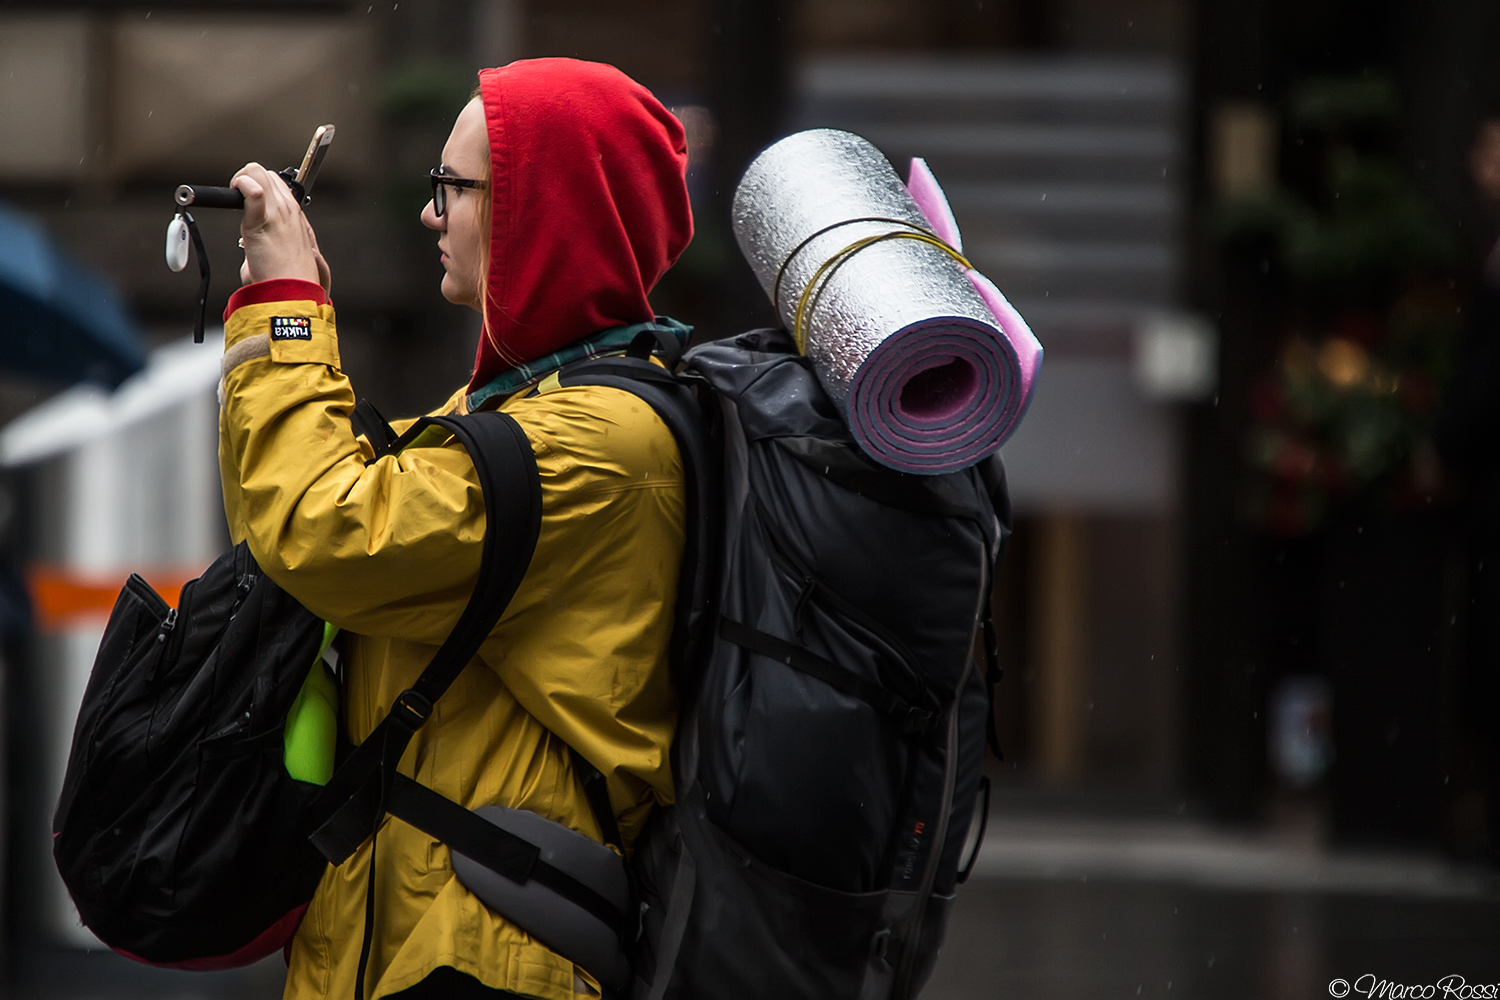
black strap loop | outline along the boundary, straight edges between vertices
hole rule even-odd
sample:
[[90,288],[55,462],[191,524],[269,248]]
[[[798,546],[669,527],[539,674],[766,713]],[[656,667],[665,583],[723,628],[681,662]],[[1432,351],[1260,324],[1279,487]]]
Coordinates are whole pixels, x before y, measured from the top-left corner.
[[206,306],[211,278],[211,269],[201,235],[192,214],[184,209],[179,212],[179,216],[183,219],[188,228],[194,252],[199,262],[200,282],[194,310],[194,343],[203,343],[206,318]]
[[683,345],[678,338],[666,330],[655,326],[649,326],[634,337],[626,352],[627,357],[639,360],[649,360],[653,352],[660,350],[668,369],[675,368],[683,353]]
[[769,634],[721,616],[719,620],[719,635],[726,640],[783,663],[867,704],[891,717],[905,735],[920,735],[931,731],[938,722],[938,713],[920,708],[878,684],[859,677],[818,654]]
[[393,442],[397,439],[394,431],[371,402],[367,399],[360,398],[350,416],[351,425],[355,435],[366,437],[374,452],[374,461],[391,452]]
[[979,828],[974,846],[968,861],[961,868],[956,875],[956,883],[961,885],[967,881],[972,872],[980,852],[987,828],[987,823],[991,802],[991,785],[988,775],[981,775],[975,807],[979,812]]

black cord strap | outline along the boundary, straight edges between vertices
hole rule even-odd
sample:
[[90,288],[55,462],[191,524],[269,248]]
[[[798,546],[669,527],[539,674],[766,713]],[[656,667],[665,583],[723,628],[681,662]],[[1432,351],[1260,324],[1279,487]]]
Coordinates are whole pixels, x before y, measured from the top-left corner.
[[203,343],[206,318],[206,305],[211,279],[211,270],[203,240],[192,214],[184,210],[179,210],[179,215],[184,221],[189,231],[194,251],[199,263],[200,281],[194,312],[194,343]]
[[981,623],[981,634],[986,663],[985,681],[987,696],[987,716],[986,733],[988,745],[998,761],[1004,759],[995,714],[995,688],[1003,678],[1003,669],[1000,664],[998,642],[995,625],[987,604],[985,613]]
[[722,616],[719,620],[719,635],[728,641],[783,663],[875,708],[891,717],[906,735],[919,735],[930,731],[938,721],[938,713],[921,709],[880,685],[862,678],[809,650]]
[[609,796],[606,777],[575,749],[569,746],[570,757],[575,771],[583,787],[592,812],[599,825],[606,845],[612,845],[624,850],[624,844]]

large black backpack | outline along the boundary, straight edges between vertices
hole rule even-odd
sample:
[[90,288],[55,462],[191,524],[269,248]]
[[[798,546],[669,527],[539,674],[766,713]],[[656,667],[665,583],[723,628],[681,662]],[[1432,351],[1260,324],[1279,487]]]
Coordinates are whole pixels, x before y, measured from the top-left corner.
[[[958,881],[964,840],[989,807],[982,774],[992,683],[998,679],[988,607],[992,576],[1011,526],[1003,469],[996,457],[980,467],[940,476],[905,475],[865,458],[812,371],[784,331],[761,330],[690,350],[674,379],[640,358],[601,359],[563,369],[561,385],[608,384],[632,390],[654,406],[678,437],[689,482],[688,551],[672,667],[684,702],[673,757],[678,804],[655,813],[632,863],[643,913],[635,957],[636,1000],[890,998],[914,997],[932,970]],[[681,397],[692,386],[707,410],[696,419]]]

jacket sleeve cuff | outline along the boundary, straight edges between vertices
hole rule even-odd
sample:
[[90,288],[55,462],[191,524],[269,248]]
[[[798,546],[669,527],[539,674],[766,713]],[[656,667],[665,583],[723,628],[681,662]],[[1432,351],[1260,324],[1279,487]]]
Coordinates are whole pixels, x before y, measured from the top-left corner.
[[294,297],[252,302],[233,302],[225,323],[225,375],[232,368],[257,357],[268,357],[271,362],[281,364],[320,364],[340,368],[334,308],[328,304],[320,286],[302,281],[268,281],[244,287],[266,295],[266,286],[296,286],[279,290]]
[[282,301],[311,301],[320,306],[329,304],[325,290],[317,283],[300,279],[271,279],[242,286],[231,295],[223,317],[226,322],[237,309],[245,306]]

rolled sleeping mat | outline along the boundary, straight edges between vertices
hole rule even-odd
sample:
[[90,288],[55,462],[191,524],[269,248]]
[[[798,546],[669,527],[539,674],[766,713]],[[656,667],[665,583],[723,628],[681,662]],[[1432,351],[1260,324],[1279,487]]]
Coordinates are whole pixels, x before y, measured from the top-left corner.
[[736,190],[732,212],[736,240],[781,320],[792,333],[863,450],[881,464],[906,473],[941,474],[971,466],[998,450],[1016,429],[1026,411],[1042,360],[1042,347],[1025,322],[993,284],[969,265],[947,200],[923,160],[913,160],[911,186],[904,185],[884,155],[867,140],[845,131],[817,129],[794,134],[768,147],[750,165]]

